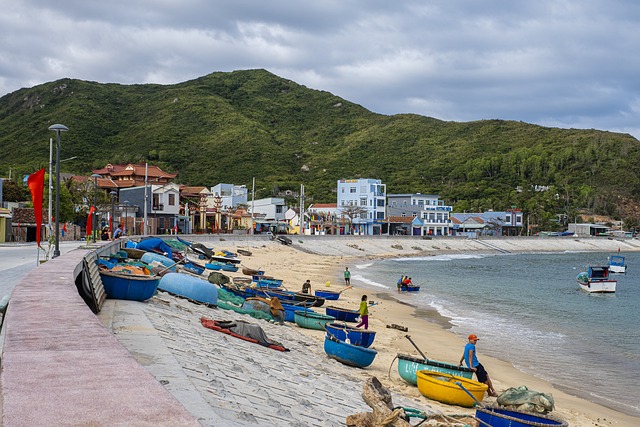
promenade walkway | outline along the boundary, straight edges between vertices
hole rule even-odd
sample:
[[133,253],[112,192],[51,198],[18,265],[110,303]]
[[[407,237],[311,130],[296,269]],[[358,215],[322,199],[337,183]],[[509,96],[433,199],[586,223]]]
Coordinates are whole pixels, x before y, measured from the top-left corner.
[[102,324],[80,296],[76,287],[80,264],[87,250],[75,250],[49,261],[27,274],[13,291],[3,328],[4,339],[0,380],[2,399],[2,420],[4,426],[99,426],[103,425],[168,426],[196,426],[200,424],[153,376],[149,374]]

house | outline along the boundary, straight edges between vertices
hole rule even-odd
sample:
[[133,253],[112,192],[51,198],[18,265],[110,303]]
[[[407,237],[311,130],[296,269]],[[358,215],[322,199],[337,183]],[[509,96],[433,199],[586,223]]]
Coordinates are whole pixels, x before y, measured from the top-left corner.
[[99,180],[99,187],[112,189],[121,188],[128,188],[140,186],[144,186],[145,183],[164,184],[168,183],[178,175],[166,172],[154,165],[143,164],[129,164],[125,165],[117,165],[107,164],[104,168],[93,170],[93,174],[100,175],[102,179]]
[[454,235],[481,235],[499,236],[508,235],[520,235],[523,230],[523,216],[521,211],[517,209],[513,209],[508,211],[490,211],[479,213],[455,213],[451,214]]
[[252,215],[254,226],[254,231],[257,233],[268,231],[279,233],[288,232],[289,226],[286,219],[285,214],[287,207],[284,202],[284,198],[272,197],[259,199],[248,202],[248,210]]
[[604,225],[599,224],[585,223],[568,223],[568,231],[575,233],[576,236],[591,236],[608,235],[610,228]]
[[[118,210],[125,225],[133,234],[165,234],[176,228],[183,233],[189,228],[188,217],[180,214],[180,207],[179,200],[180,190],[179,185],[172,183],[167,183],[162,185],[155,184],[147,185],[145,195],[145,186],[140,186],[120,189]],[[145,233],[143,225],[145,210],[145,196],[146,198],[147,229]]]
[[310,204],[305,213],[306,227],[305,234],[336,234],[338,230],[338,209],[336,203]]
[[[445,205],[438,195],[427,195],[419,193],[411,194],[391,194],[387,195],[387,212],[389,216],[399,217],[405,217],[410,216],[415,218],[419,218],[419,221],[411,221],[411,234],[425,236],[430,235],[447,236],[452,234],[450,214],[452,210],[452,206]],[[419,230],[417,230],[418,224],[421,224]]]
[[387,231],[385,218],[386,212],[386,185],[378,179],[347,179],[337,181],[337,207],[338,221],[340,225],[340,234],[371,235],[379,235]]

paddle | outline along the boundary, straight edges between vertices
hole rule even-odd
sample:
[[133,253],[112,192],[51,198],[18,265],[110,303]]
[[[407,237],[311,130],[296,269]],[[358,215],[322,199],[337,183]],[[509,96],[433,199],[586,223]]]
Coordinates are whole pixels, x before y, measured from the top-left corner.
[[184,258],[180,260],[176,262],[175,262],[171,265],[166,267],[155,274],[158,275],[159,275],[167,270],[172,268],[185,261],[187,259],[185,258]]
[[423,352],[422,352],[411,338],[410,335],[405,335],[405,338],[407,338],[420,354],[426,362],[428,359]]
[[345,291],[349,289],[352,289],[352,286],[349,286],[344,289],[338,292],[338,294],[340,294]]

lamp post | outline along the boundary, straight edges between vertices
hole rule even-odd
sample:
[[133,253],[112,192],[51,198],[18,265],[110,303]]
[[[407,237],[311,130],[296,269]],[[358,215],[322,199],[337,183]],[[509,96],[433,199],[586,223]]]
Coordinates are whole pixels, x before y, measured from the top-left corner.
[[128,207],[130,203],[127,199],[126,201],[123,202],[125,214],[124,223],[123,228],[124,226],[123,233],[127,228]]
[[96,241],[97,218],[97,190],[98,188],[97,179],[101,177],[101,175],[97,174],[92,174],[91,176],[94,180],[94,210],[92,220],[93,227],[92,228],[92,239],[95,244]]
[[47,128],[51,131],[56,131],[56,187],[55,210],[55,246],[52,258],[60,257],[59,241],[60,231],[59,227],[60,193],[60,132],[68,131],[67,127],[61,124],[55,124]]
[[115,198],[117,194],[116,190],[112,190],[109,194],[111,198],[111,215],[109,227],[109,230],[111,238],[113,238],[113,224],[115,216]]

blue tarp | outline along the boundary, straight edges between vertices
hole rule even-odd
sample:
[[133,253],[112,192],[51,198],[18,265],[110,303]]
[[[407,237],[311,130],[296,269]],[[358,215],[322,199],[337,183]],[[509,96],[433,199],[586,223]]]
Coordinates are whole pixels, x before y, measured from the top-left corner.
[[145,239],[141,240],[136,246],[137,249],[148,251],[155,249],[161,250],[161,251],[166,253],[168,258],[172,258],[172,248],[161,239],[153,237]]

